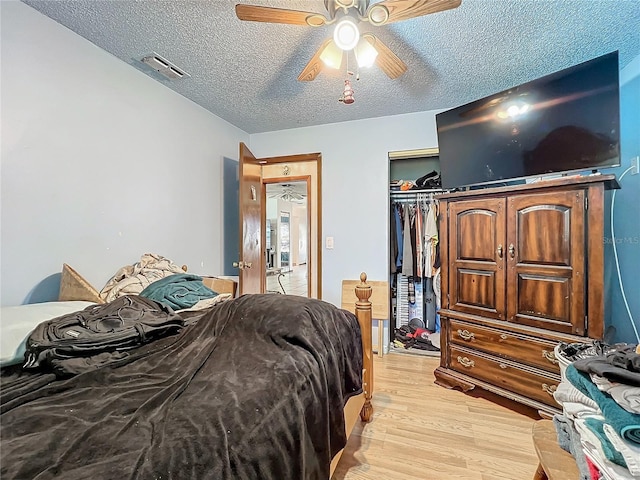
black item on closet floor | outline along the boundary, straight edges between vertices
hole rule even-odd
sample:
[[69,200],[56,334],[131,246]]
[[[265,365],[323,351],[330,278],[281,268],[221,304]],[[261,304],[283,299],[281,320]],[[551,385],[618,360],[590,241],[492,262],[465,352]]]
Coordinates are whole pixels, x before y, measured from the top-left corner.
[[439,351],[439,348],[432,344],[428,337],[431,332],[427,330],[414,327],[410,325],[404,325],[394,330],[394,334],[395,340],[401,343],[405,349],[413,348],[422,350],[435,351]]

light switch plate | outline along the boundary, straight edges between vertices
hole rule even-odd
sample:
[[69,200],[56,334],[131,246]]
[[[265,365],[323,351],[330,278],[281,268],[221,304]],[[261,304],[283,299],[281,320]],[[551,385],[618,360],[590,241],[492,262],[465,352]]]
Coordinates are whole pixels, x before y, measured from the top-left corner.
[[334,247],[334,238],[332,237],[326,237],[326,241],[325,241],[327,250],[328,249],[333,249]]

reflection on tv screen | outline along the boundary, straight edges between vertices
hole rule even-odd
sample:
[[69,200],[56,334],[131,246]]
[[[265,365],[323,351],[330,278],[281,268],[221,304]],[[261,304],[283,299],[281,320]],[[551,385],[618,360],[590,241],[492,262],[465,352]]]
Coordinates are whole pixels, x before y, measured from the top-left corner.
[[619,85],[618,52],[614,52],[436,115],[442,181],[443,189],[499,182],[541,175],[593,170],[619,165]]

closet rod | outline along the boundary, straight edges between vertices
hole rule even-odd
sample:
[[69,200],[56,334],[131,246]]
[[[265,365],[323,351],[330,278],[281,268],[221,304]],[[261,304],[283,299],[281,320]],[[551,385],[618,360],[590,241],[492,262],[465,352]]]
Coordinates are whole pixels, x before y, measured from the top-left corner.
[[393,201],[401,201],[416,200],[433,196],[434,198],[436,194],[448,193],[446,190],[438,189],[434,189],[430,190],[420,190],[397,192],[390,192],[390,199]]

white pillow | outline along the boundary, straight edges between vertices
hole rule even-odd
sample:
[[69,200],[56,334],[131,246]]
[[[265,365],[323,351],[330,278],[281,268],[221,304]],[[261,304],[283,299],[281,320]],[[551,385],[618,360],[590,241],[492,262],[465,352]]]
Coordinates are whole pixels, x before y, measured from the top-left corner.
[[26,349],[26,340],[35,327],[42,322],[64,315],[82,310],[87,307],[94,304],[93,302],[79,301],[66,301],[62,302],[50,302],[4,307],[0,307],[0,367],[22,363]]

